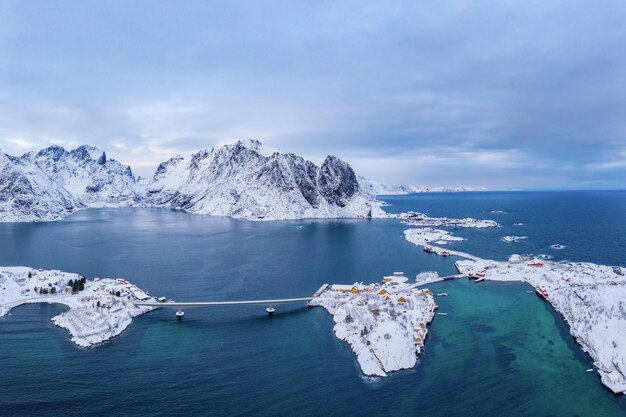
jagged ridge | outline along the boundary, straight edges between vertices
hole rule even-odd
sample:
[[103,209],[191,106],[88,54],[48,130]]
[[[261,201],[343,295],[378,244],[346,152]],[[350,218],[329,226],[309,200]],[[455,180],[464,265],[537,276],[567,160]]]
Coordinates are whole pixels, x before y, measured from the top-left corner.
[[187,160],[178,155],[160,164],[147,189],[147,195],[150,202],[156,205],[163,205],[192,212],[252,219],[283,219],[329,217],[377,217],[384,214],[372,197],[361,189],[354,171],[348,164],[333,156],[328,156],[321,167],[294,154],[283,154],[276,152],[270,155],[263,155],[260,151],[260,143],[253,141],[249,146],[240,141],[235,144],[198,152]]
[[60,219],[82,207],[145,205],[169,207],[199,213],[257,220],[346,217],[380,217],[385,215],[377,201],[359,185],[356,175],[348,163],[329,155],[320,167],[292,153],[264,155],[261,151],[261,143],[257,141],[239,142],[233,144],[200,151],[187,158],[177,155],[160,164],[147,186],[134,176],[130,167],[107,157],[105,152],[95,147],[84,145],[70,151],[58,146],[52,146],[17,158],[2,154],[0,177],[0,221],[47,221]]

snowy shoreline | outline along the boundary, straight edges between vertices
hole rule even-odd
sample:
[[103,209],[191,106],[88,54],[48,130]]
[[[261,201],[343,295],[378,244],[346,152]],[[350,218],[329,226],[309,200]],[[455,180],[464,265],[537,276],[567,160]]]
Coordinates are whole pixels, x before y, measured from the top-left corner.
[[[454,262],[461,275],[481,280],[506,281],[521,281],[529,284],[560,313],[569,327],[571,334],[584,351],[591,356],[604,385],[616,394],[626,392],[626,283],[625,268],[613,267],[589,263],[547,261],[541,258],[517,255],[513,255],[506,261],[488,260],[462,252],[432,246],[430,242],[459,240],[446,231],[427,228],[404,230],[406,240],[440,256],[443,252],[465,259]],[[429,278],[424,284],[441,280]]]
[[329,155],[320,166],[291,153],[265,152],[260,141],[250,140],[201,150],[187,158],[177,155],[161,163],[150,180],[134,176],[130,167],[107,157],[106,153],[96,147],[83,145],[69,151],[54,145],[36,152],[30,152],[18,157],[5,154],[0,150],[0,182],[8,185],[0,190],[0,222],[27,222],[60,220],[81,209],[91,207],[165,207],[198,214],[215,215],[250,220],[278,220],[316,218],[365,218],[388,217],[381,207],[383,203],[363,189],[350,165],[335,156]]
[[366,285],[359,283],[351,285],[332,285],[319,296],[310,301],[308,305],[324,307],[333,317],[335,324],[333,330],[337,338],[347,342],[357,357],[357,361],[364,375],[383,377],[394,371],[413,368],[424,345],[428,332],[427,325],[433,320],[437,307],[432,294],[428,289],[418,289],[416,284],[407,284],[408,279],[399,272],[383,278],[383,282]]
[[[0,318],[9,314],[12,309],[24,304],[41,303],[55,303],[67,305],[70,309],[50,319],[56,326],[67,329],[71,336],[71,341],[81,347],[88,347],[105,342],[121,334],[131,323],[133,318],[154,310],[154,307],[142,307],[134,305],[131,301],[146,300],[157,300],[124,279],[95,278],[88,281],[78,274],[52,270],[44,270],[25,267],[0,267]],[[77,286],[76,291],[72,291],[71,283],[82,282],[82,286]]]

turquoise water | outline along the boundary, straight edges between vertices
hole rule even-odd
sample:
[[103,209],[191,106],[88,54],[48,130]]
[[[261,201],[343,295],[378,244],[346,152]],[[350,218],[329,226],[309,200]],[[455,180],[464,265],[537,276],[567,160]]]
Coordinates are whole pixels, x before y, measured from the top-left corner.
[[[439,298],[440,310],[450,314],[435,317],[424,353],[417,367],[378,381],[363,378],[349,347],[332,335],[332,318],[323,309],[281,305],[272,319],[259,306],[188,310],[183,322],[176,321],[172,311],[157,311],[135,319],[129,329],[113,341],[91,349],[77,349],[65,330],[54,327],[49,319],[66,308],[58,305],[22,305],[0,323],[0,415],[309,415],[562,415],[609,416],[626,414],[626,402],[604,389],[595,373],[584,373],[592,361],[577,347],[558,315],[521,283],[482,283],[460,280],[432,285],[451,296]],[[155,294],[183,300],[213,300],[301,296],[311,294],[323,282],[373,281],[394,270],[404,270],[410,277],[422,270],[436,270],[443,274],[454,272],[453,260],[428,255],[402,238],[404,227],[395,221],[306,221],[254,223],[155,209],[96,209],[79,212],[62,222],[39,224],[0,224],[0,264],[60,269],[95,276],[124,277]],[[587,260],[610,264],[624,264],[626,193],[591,194],[585,193],[484,193],[463,195],[432,194],[389,198],[392,210],[414,209],[437,215],[495,218],[505,227],[481,231],[455,230],[471,240],[454,245],[475,254],[500,258],[515,252],[547,253],[546,244],[563,243],[568,249],[549,252],[563,259]],[[507,245],[497,240],[505,234],[524,234],[530,238],[523,243]],[[577,225],[593,233],[577,241]],[[570,212],[557,214],[563,199],[569,200]],[[512,233],[514,222],[526,222],[523,233]],[[599,242],[611,243],[606,249],[598,248]],[[507,214],[493,214],[490,210],[506,210]]]

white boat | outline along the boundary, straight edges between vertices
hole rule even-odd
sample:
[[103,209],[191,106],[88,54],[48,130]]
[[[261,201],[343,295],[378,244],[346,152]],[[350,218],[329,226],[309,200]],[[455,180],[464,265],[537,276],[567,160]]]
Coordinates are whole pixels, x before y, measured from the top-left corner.
[[275,312],[275,309],[272,307],[267,307],[266,310],[267,313],[271,315]]
[[179,309],[175,314],[177,318],[181,318],[184,317],[185,314],[184,311],[183,311]]

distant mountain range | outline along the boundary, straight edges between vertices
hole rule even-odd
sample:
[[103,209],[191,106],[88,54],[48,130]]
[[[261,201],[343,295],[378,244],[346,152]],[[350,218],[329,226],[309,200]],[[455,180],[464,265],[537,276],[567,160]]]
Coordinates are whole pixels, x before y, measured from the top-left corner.
[[399,195],[414,194],[426,192],[459,192],[482,191],[487,191],[486,187],[427,187],[411,185],[390,185],[359,176],[358,178],[359,182],[364,190],[373,195]]
[[257,220],[316,218],[338,218],[381,217],[386,216],[379,203],[367,190],[362,188],[352,168],[345,162],[333,156],[328,156],[320,167],[294,154],[273,153],[265,156],[258,141],[240,142],[200,151],[187,158],[177,155],[160,164],[150,181],[140,181],[133,173],[130,167],[107,157],[105,152],[93,146],[84,145],[70,151],[58,146],[53,146],[18,157],[10,156],[0,152],[0,221],[48,221],[60,219],[77,210],[86,207],[158,206],[185,210],[190,212]]

